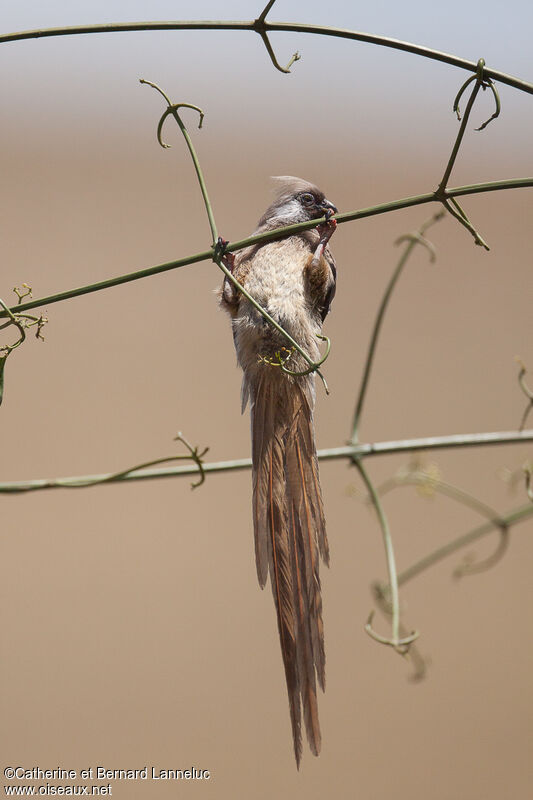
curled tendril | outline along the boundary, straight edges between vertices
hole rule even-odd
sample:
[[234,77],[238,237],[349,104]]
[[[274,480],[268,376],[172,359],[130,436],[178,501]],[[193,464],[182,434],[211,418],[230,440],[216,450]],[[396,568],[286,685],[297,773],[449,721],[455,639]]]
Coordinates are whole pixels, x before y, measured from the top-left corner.
[[498,92],[494,84],[491,79],[486,79],[486,83],[482,83],[482,89],[485,90],[489,87],[491,89],[495,102],[496,107],[494,113],[484,122],[477,128],[474,130],[479,131],[484,130],[492,120],[496,119],[500,114],[501,108],[501,104]]
[[176,104],[170,104],[163,114],[159,122],[157,130],[157,138],[160,145],[164,148],[169,148],[172,146],[162,141],[162,130],[164,122],[169,115],[172,115],[177,118],[181,122],[178,112],[178,109],[184,107],[193,109],[198,112],[200,117],[198,127],[201,130],[205,113],[200,108],[193,104],[183,102]]
[[475,80],[485,92],[488,87],[491,91],[495,102],[495,110],[491,117],[484,122],[481,126],[474,130],[479,131],[485,129],[492,120],[498,117],[501,111],[501,104],[498,92],[493,82],[490,78],[485,77],[484,73],[485,61],[481,57],[477,64],[476,74],[466,80],[460,89],[454,101],[453,110],[456,114],[458,120],[462,120],[459,107],[459,102],[467,87]]
[[459,106],[459,102],[462,96],[466,89],[471,83],[477,79],[477,75],[472,75],[465,81],[459,90],[455,98],[453,105],[453,110],[456,114],[458,122],[461,120],[461,116]]
[[199,480],[191,483],[191,488],[193,489],[197,488],[205,482],[205,475],[203,459],[210,447],[205,447],[200,453],[198,446],[194,447],[187,441],[180,431],[174,438],[174,441],[178,441],[184,444],[189,451],[189,455],[175,457],[180,459],[189,458],[198,466],[200,475]]
[[328,336],[317,334],[316,337],[326,342],[326,352],[320,360],[309,365],[307,369],[300,371],[295,371],[288,369],[285,365],[296,351],[295,347],[289,348],[283,347],[278,351],[276,351],[273,358],[261,355],[258,356],[259,362],[275,367],[279,367],[285,374],[296,377],[301,377],[316,372],[322,380],[326,393],[329,394],[329,389],[326,381],[319,368],[325,361],[328,357],[331,349],[331,342]]
[[279,64],[269,40],[266,29],[265,20],[268,13],[276,0],[270,0],[254,23],[254,29],[261,37],[272,63],[277,70],[285,74],[290,74],[290,67],[301,58],[300,54],[296,51],[291,58],[285,67],[283,67]]
[[168,149],[172,146],[162,141],[162,130],[165,120],[169,115],[173,115],[177,120],[180,127],[184,126],[178,113],[179,108],[189,108],[198,112],[199,116],[199,121],[198,128],[201,130],[205,114],[202,109],[195,105],[185,102],[173,104],[167,95],[157,84],[145,79],[140,79],[140,83],[148,85],[154,88],[163,96],[166,101],[168,106],[161,117],[157,129],[157,139],[162,148]]
[[411,645],[419,636],[419,631],[413,631],[405,637],[393,638],[383,636],[375,631],[372,626],[372,623],[375,612],[373,609],[369,615],[367,622],[364,627],[365,631],[371,638],[380,643],[392,647],[395,651],[401,655],[406,655],[408,652]]
[[18,299],[18,304],[21,304],[23,300],[27,297],[32,297],[32,287],[27,284],[28,283],[23,283],[21,289],[14,286],[13,291],[16,295]]
[[25,327],[20,319],[12,313],[10,309],[0,297],[0,305],[9,317],[8,321],[4,323],[0,326],[0,330],[13,325],[16,327],[19,332],[19,339],[11,345],[6,345],[0,349],[5,352],[6,355],[23,343],[26,337]]
[[454,569],[452,574],[454,579],[460,579],[465,576],[483,572],[490,569],[501,560],[507,551],[509,543],[509,529],[507,525],[502,522],[500,527],[498,543],[495,549],[487,558],[477,561],[470,557],[466,557],[462,563]]
[[273,358],[262,355],[258,355],[258,362],[263,363],[270,366],[277,367],[283,366],[297,350],[293,347],[289,348],[283,347],[278,351],[276,351]]
[[481,57],[477,64],[476,74],[467,79],[461,87],[454,100],[453,109],[457,116],[458,120],[461,120],[459,105],[460,100],[467,87],[475,81],[455,142],[442,179],[435,194],[435,198],[440,200],[449,213],[463,225],[471,234],[474,238],[475,243],[489,250],[488,245],[471,223],[458,201],[448,195],[446,187],[456,160],[474,103],[480,88],[491,88],[496,102],[496,110],[492,117],[483,124],[478,130],[482,129],[500,113],[500,104],[498,95],[490,79],[485,77],[484,71],[485,61]]
[[530,389],[525,380],[525,376],[527,373],[527,369],[523,361],[516,355],[515,360],[520,366],[520,370],[518,376],[518,382],[521,389],[529,402],[524,411],[519,428],[519,432],[523,430],[530,412],[533,407],[533,390]]
[[[19,338],[14,342],[0,347],[0,404],[2,403],[4,392],[4,381],[5,367],[8,356],[26,340],[26,330],[36,326],[36,338],[43,340],[42,329],[48,320],[43,316],[36,317],[31,315],[20,313],[13,313],[9,307],[0,298],[0,306],[8,317],[7,321],[0,325],[0,331],[13,325],[18,330]],[[26,284],[21,285],[25,291],[20,290],[16,286],[13,290],[18,298],[17,305],[21,304],[24,298],[31,296],[32,288]]]
[[265,29],[256,24],[255,29],[260,35],[273,65],[276,69],[284,74],[290,74],[291,70],[290,67],[297,61],[301,59],[301,56],[298,51],[295,52],[285,67],[281,66],[278,61],[272,47]]
[[419,233],[409,233],[401,236],[395,241],[395,245],[398,245],[404,242],[417,243],[425,247],[428,251],[430,255],[430,263],[435,263],[436,259],[436,250],[432,243]]
[[280,366],[283,372],[289,375],[296,376],[304,376],[316,371],[318,372],[318,368],[325,362],[329,355],[331,347],[331,341],[326,335],[316,334],[316,337],[326,342],[326,351],[323,357],[318,361],[309,366],[306,370],[300,371],[291,371],[285,367],[284,363],[280,363]]
[[[0,353],[4,353],[4,359],[13,350],[20,346],[26,340],[26,330],[33,327],[37,327],[36,334],[36,338],[43,340],[42,329],[47,322],[47,318],[42,315],[38,317],[32,315],[20,313],[13,313],[1,298],[0,305],[8,317],[7,321],[0,325],[0,330],[4,329],[13,325],[16,327],[19,333],[19,338],[13,344],[0,347]],[[17,305],[21,304],[24,298],[32,295],[32,289],[26,283],[21,286],[27,291],[23,291],[15,287],[13,290],[18,299]]]
[[[409,643],[405,644],[405,640],[409,638],[405,626],[400,623],[399,630],[399,636],[406,651],[400,651],[400,655],[407,655],[407,650],[413,670],[408,679],[412,682],[420,682],[425,678],[430,661],[427,656],[421,654],[413,640]],[[391,599],[389,587],[385,584],[379,581],[375,581],[372,585],[372,591],[376,604],[385,617],[390,618],[392,614]],[[370,630],[369,634],[373,639],[375,632],[372,627],[372,613],[369,617],[367,624],[370,624]],[[377,642],[384,638],[377,633],[378,637]]]

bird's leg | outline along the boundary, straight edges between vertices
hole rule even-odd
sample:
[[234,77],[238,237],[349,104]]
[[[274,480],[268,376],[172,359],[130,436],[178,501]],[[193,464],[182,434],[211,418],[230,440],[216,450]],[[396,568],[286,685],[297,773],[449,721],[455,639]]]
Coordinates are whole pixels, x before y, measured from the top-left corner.
[[235,255],[230,252],[226,252],[226,248],[229,242],[230,241],[226,240],[219,236],[214,248],[213,260],[221,260],[224,265],[233,273],[235,259]]
[[[214,248],[213,259],[216,262],[220,262],[233,274],[235,263],[235,255],[225,250],[229,242],[220,236]],[[230,308],[236,308],[238,303],[238,292],[236,288],[229,279],[227,275],[225,275],[222,288],[222,298]]]
[[326,247],[337,226],[336,220],[329,218],[332,212],[326,214],[326,222],[317,226],[317,231],[320,235],[320,239],[309,265],[312,268],[317,267],[319,265],[324,253]]

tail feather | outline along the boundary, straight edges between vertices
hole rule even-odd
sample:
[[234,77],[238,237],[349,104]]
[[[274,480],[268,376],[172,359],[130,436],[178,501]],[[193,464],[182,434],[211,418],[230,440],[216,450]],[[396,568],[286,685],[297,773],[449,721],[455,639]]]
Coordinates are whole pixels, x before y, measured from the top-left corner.
[[306,732],[310,748],[314,755],[319,755],[321,744],[321,736],[318,715],[318,709],[316,687],[316,662],[312,636],[312,627],[309,610],[312,606],[306,581],[306,554],[301,546],[305,535],[301,529],[293,507],[291,515],[291,526],[293,553],[297,582],[295,588],[297,596],[296,619],[298,672]]
[[[306,582],[305,588],[307,613],[306,620],[313,653],[313,663],[315,667],[320,687],[325,690],[325,655],[323,633],[321,591],[316,530],[317,521],[312,511],[314,498],[309,496],[309,488],[315,486],[309,482],[309,463],[303,460],[299,443],[300,437],[296,434],[287,450],[288,483],[295,522],[294,528],[298,531],[303,553]],[[326,531],[322,528],[324,536]]]
[[296,760],[299,765],[301,754],[301,723],[302,711],[310,749],[317,756],[320,750],[321,738],[318,717],[316,682],[324,689],[325,679],[325,661],[319,571],[319,555],[328,563],[328,549],[313,430],[312,399],[308,384],[299,384],[288,380],[278,372],[279,380],[274,379],[271,370],[250,387],[252,408],[253,511],[257,570],[260,583],[263,587],[269,572],[277,614],[279,634],[286,677]]

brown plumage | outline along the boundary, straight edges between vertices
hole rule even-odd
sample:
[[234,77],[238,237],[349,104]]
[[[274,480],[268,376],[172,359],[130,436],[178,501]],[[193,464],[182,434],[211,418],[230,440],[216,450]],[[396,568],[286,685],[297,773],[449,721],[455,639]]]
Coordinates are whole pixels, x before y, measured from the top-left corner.
[[[321,746],[316,686],[325,687],[325,659],[319,571],[320,557],[328,564],[329,556],[314,436],[314,375],[289,376],[276,365],[276,353],[283,353],[286,368],[297,373],[309,366],[298,353],[284,350],[288,343],[225,278],[221,293],[221,305],[230,313],[238,360],[243,370],[242,407],[250,400],[251,413],[253,480],[253,513],[257,574],[262,588],[269,573],[275,604],[288,692],[295,757],[299,767],[302,752],[301,735],[302,710],[310,750],[317,756]],[[250,293],[315,360],[319,357],[317,338],[335,290],[335,264],[327,243],[335,227],[333,222],[299,235],[241,251],[230,264],[234,275]],[[296,178],[280,177],[278,196],[259,221],[256,233],[330,214],[336,209],[316,186]]]

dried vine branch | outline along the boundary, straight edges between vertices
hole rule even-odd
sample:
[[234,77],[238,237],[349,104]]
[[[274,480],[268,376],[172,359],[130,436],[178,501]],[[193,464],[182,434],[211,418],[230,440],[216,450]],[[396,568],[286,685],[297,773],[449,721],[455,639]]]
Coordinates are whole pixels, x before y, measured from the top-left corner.
[[28,296],[31,296],[32,290],[27,284],[23,284],[23,289],[19,290],[16,286],[13,290],[17,296],[18,300],[17,306],[13,309],[8,308],[4,302],[0,297],[0,310],[3,310],[3,315],[7,317],[7,321],[0,325],[0,330],[13,327],[18,331],[18,337],[16,341],[11,344],[0,346],[0,405],[2,404],[4,389],[4,378],[7,359],[11,353],[24,343],[26,336],[26,331],[35,326],[35,335],[37,339],[45,340],[42,334],[42,329],[48,320],[42,315],[38,317],[22,313],[20,307],[23,299]]
[[[528,429],[521,432],[511,431],[456,435],[403,440],[353,444],[341,447],[318,450],[318,460],[325,461],[364,459],[374,456],[418,452],[436,449],[451,449],[533,442],[533,429]],[[110,472],[96,475],[74,476],[55,479],[42,479],[4,482],[0,483],[0,494],[33,491],[47,489],[65,488],[67,484],[74,486],[81,484],[95,485],[108,479]],[[116,481],[146,480],[183,477],[194,475],[197,471],[196,467],[172,467],[154,470],[130,467]],[[203,474],[239,471],[251,469],[251,458],[243,458],[224,461],[203,463]]]
[[518,382],[521,389],[528,402],[524,411],[519,427],[519,431],[523,430],[530,412],[533,407],[533,390],[528,385],[525,380],[525,377],[527,373],[527,369],[525,365],[519,357],[514,358],[520,366],[518,377]]
[[443,559],[492,532],[503,524],[508,528],[533,516],[533,506],[529,504],[512,510],[501,516],[497,522],[490,520],[464,534],[429,554],[398,574],[398,585],[403,585]]

